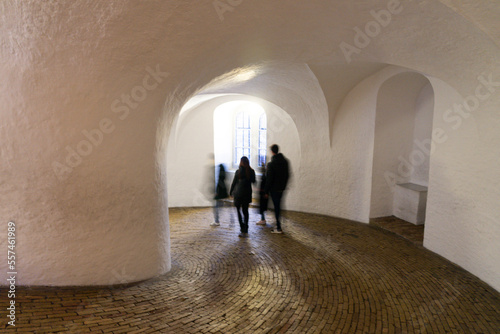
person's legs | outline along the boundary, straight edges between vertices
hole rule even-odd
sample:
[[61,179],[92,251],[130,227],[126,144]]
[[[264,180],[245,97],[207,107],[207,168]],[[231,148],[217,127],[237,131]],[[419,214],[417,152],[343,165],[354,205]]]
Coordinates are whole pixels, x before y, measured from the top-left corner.
[[[237,210],[238,218],[240,226],[241,234],[240,232],[239,237],[245,238],[247,237],[248,229],[248,204],[240,203],[236,203],[238,204],[235,204]],[[240,207],[241,207],[243,212],[244,217],[244,221],[240,211]]]
[[281,200],[283,192],[271,192],[271,196],[273,201],[274,208],[276,221],[278,231],[281,231],[281,223],[280,219],[281,209]]
[[214,222],[209,225],[213,226],[218,226],[220,225],[219,220],[219,214],[220,200],[215,200],[215,203],[213,207],[214,215]]
[[255,224],[259,225],[265,225],[266,223],[265,216],[265,212],[267,209],[267,207],[265,201],[264,194],[261,193],[260,196],[261,196],[259,206],[259,213],[261,216],[261,220]]
[[259,212],[261,216],[261,222],[265,222],[265,212],[267,209],[267,204],[268,198],[266,198],[266,195],[262,192],[261,191],[260,195]]
[[242,208],[244,219],[243,223],[241,222],[240,221],[241,231],[243,233],[248,233],[249,212],[248,210],[249,208],[249,203],[242,203]]
[[236,204],[235,205],[237,211],[238,219],[240,226],[242,225],[242,216],[240,210],[241,205],[238,203]]
[[214,218],[216,223],[219,223],[219,214],[220,202],[221,202],[220,200],[216,200],[215,202],[214,209]]

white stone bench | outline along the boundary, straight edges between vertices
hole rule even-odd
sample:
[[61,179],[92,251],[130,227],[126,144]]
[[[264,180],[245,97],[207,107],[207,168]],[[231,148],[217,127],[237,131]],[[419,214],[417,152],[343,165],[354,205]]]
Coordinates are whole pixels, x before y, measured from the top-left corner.
[[426,207],[427,193],[427,187],[412,183],[405,183],[403,184],[396,184],[395,189],[393,203],[393,212],[394,216],[414,224],[419,225],[424,224]]

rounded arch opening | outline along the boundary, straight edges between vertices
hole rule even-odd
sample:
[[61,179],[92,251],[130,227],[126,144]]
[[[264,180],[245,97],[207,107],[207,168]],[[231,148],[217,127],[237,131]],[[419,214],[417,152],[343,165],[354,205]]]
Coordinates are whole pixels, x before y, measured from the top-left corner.
[[429,80],[424,75],[414,72],[405,72],[393,76],[385,81],[380,87],[377,97],[375,123],[371,197],[370,218],[394,216],[415,224],[423,224],[425,220],[425,212],[429,179],[430,154],[434,109],[434,90]]
[[[215,94],[208,96],[195,96],[204,102],[198,103],[187,102],[184,109],[178,116],[172,127],[167,149],[167,175],[168,207],[199,207],[212,205],[210,193],[214,182],[214,178],[210,171],[214,165],[224,163],[229,170],[229,179],[231,179],[231,170],[235,170],[235,161],[239,159],[236,138],[237,124],[237,115],[242,112],[252,115],[250,119],[250,143],[249,150],[251,158],[251,165],[258,173],[259,161],[263,156],[269,158],[269,145],[276,142],[294,163],[292,167],[295,171],[300,168],[301,146],[298,131],[294,121],[284,109],[268,101],[253,96],[238,94]],[[265,141],[261,140],[261,115],[266,117],[266,131]],[[290,201],[294,200],[292,195]]]

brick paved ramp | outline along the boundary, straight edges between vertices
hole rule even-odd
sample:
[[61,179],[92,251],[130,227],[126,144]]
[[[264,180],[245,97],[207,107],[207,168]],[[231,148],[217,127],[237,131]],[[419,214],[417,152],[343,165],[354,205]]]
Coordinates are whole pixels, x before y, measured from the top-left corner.
[[[252,208],[250,239],[239,239],[234,208],[225,207],[221,227],[209,227],[213,215],[210,209],[174,209],[170,212],[173,268],[171,272],[159,278],[128,286],[101,288],[19,288],[17,296],[18,314],[15,330],[28,333],[66,332],[77,333],[353,333],[500,333],[500,295],[476,278],[432,253],[397,236],[366,225],[323,216],[288,212],[284,222],[285,235],[271,235],[269,226],[261,227],[254,224],[258,217]],[[6,290],[2,288],[0,300],[4,314],[7,305]],[[122,279],[129,278],[125,270],[110,273]],[[0,325],[4,329],[7,319],[3,314]],[[15,331],[12,327],[1,332]]]

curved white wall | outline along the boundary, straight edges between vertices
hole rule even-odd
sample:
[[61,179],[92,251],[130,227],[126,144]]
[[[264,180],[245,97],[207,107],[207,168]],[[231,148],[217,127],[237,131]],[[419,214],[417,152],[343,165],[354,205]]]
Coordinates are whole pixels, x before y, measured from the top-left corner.
[[[500,103],[500,89],[490,92],[480,79],[469,95],[462,96],[443,82],[435,78],[430,78],[436,93],[436,104],[433,122],[435,131],[439,136],[433,135],[433,151],[431,159],[424,246],[458,264],[479,277],[489,284],[498,289],[500,285],[499,265],[500,261],[500,210],[498,206],[500,179],[500,149],[496,138],[500,121],[498,107]],[[475,101],[476,97],[479,102],[477,109],[472,108],[468,111],[464,101]],[[492,78],[500,78],[499,74]]]
[[[131,82],[125,84],[109,83],[104,85],[105,89],[87,89],[81,93],[70,93],[71,89],[82,90],[78,82],[69,87],[64,79],[53,77],[49,84],[37,86],[36,91],[32,92],[30,81],[41,75],[42,70],[33,66],[23,80],[10,84],[10,94],[1,94],[2,105],[9,106],[0,113],[3,139],[10,138],[2,143],[2,158],[9,164],[2,164],[2,180],[0,217],[6,223],[11,219],[17,226],[16,262],[19,275],[16,283],[22,285],[62,285],[115,284],[145,279],[168,271],[171,262],[168,256],[169,236],[165,223],[168,219],[161,198],[155,155],[157,122],[147,114],[161,111],[164,97],[157,91],[148,92],[148,97],[133,110],[120,102],[121,113],[114,113],[113,104],[122,91],[128,94],[141,84],[148,71],[145,67],[130,72]],[[75,68],[52,62],[43,70],[72,72]],[[83,69],[79,76],[79,82],[92,81],[92,70],[87,75]],[[6,262],[0,265],[3,277],[7,272]],[[6,247],[6,233],[1,236],[1,245]],[[121,119],[127,109],[129,114]]]
[[210,206],[212,203],[209,196],[211,184],[214,180],[215,176],[210,174],[213,169],[213,161],[209,162],[209,155],[214,153],[214,138],[213,115],[214,104],[211,100],[206,107],[196,107],[180,114],[174,126],[178,129],[171,132],[167,150],[167,157],[168,203],[170,207],[187,206]]

